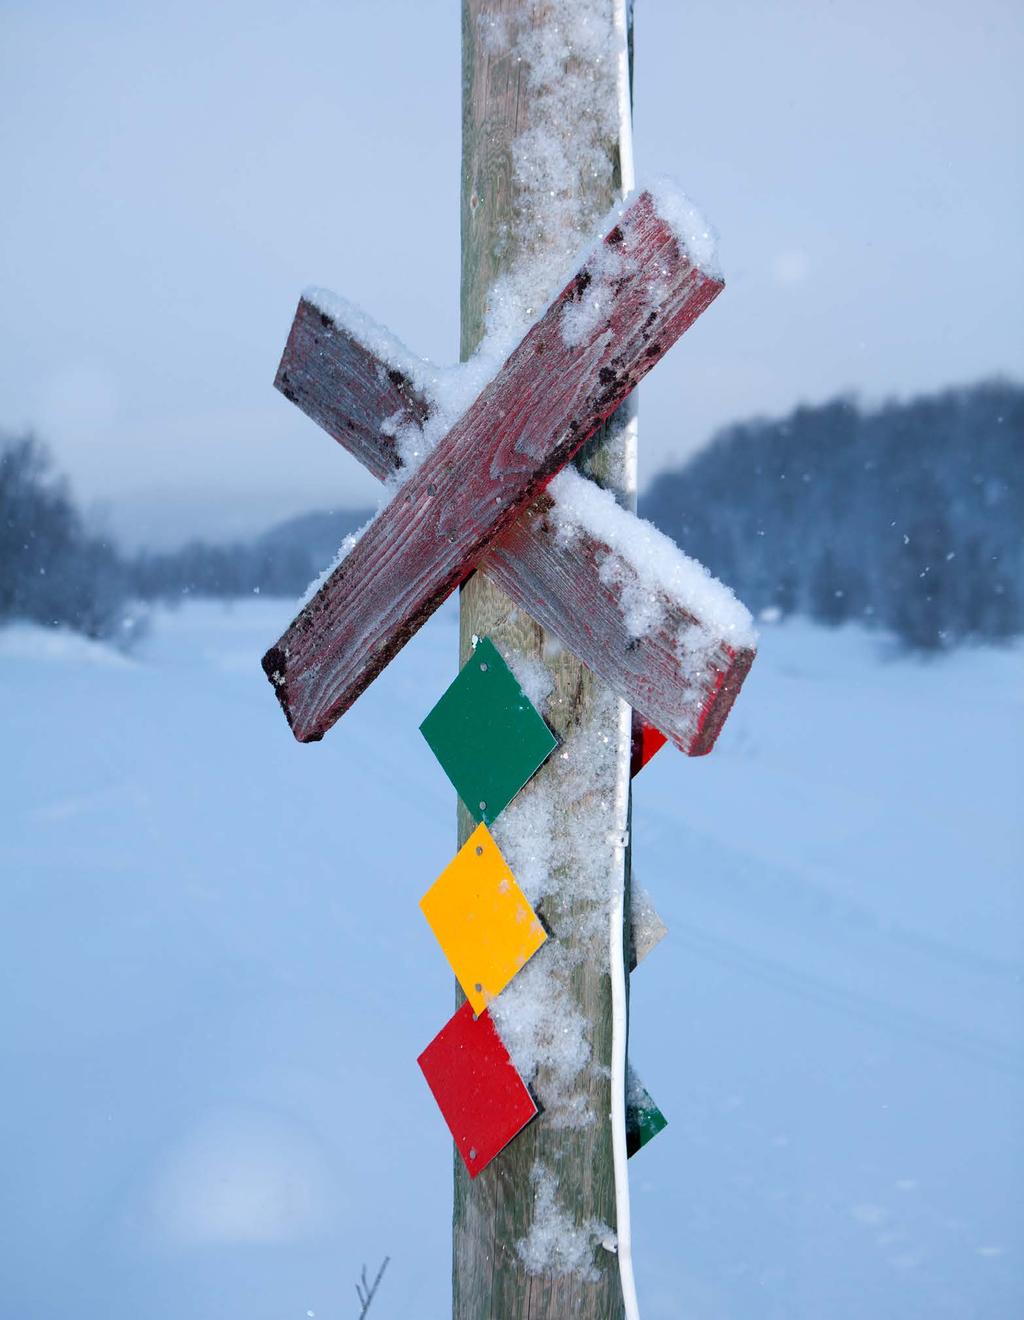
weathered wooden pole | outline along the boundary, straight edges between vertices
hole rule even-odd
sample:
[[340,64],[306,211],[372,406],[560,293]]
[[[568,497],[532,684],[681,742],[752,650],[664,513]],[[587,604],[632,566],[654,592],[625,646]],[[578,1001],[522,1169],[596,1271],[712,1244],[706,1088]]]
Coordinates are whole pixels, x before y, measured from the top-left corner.
[[[492,1008],[492,1016],[544,1111],[474,1180],[455,1157],[453,1315],[460,1320],[620,1320],[623,1302],[615,1244],[616,1202],[611,1123],[612,1004],[609,971],[608,895],[624,883],[628,913],[628,850],[613,836],[616,802],[628,801],[628,724],[620,702],[480,572],[461,589],[460,662],[467,662],[476,637],[489,636],[538,697],[537,704],[564,744],[493,829],[516,878],[529,884],[552,937]],[[573,252],[596,235],[600,219],[621,194],[620,133],[629,90],[623,87],[626,0],[463,0],[463,105],[461,354],[468,359],[488,330],[488,304],[528,319],[544,307]],[[636,490],[634,429],[624,409],[587,447],[578,465],[632,508]],[[459,843],[463,844],[476,824],[459,805]]]

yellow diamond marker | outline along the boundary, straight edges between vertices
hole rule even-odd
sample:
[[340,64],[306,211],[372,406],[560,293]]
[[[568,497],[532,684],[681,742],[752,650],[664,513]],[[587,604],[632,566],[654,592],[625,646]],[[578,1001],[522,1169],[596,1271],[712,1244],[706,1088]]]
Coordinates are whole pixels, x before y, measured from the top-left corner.
[[547,938],[538,918],[519,887],[485,824],[480,825],[419,903],[475,1013],[482,1013],[490,1000],[497,996]]

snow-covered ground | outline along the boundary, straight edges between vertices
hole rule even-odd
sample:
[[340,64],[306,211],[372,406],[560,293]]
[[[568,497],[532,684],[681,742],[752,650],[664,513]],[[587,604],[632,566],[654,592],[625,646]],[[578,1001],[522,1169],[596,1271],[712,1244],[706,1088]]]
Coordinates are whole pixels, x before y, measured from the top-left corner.
[[[43,1320],[349,1320],[359,1265],[393,1257],[372,1314],[375,1320],[443,1320],[448,1307],[450,1142],[414,1059],[452,1010],[452,982],[416,901],[454,853],[453,795],[416,727],[454,672],[457,645],[451,606],[428,626],[321,745],[294,744],[257,663],[290,614],[287,603],[258,601],[164,612],[135,658],[28,627],[0,631],[0,950],[4,1152],[0,1182],[0,1316]],[[1021,649],[964,651],[928,664],[894,656],[867,634],[790,623],[765,629],[759,660],[715,753],[695,762],[665,749],[636,781],[635,865],[671,930],[633,978],[631,1048],[634,1063],[671,1123],[631,1164],[639,1287],[646,1320],[1005,1320],[1024,1313],[1024,948]]]

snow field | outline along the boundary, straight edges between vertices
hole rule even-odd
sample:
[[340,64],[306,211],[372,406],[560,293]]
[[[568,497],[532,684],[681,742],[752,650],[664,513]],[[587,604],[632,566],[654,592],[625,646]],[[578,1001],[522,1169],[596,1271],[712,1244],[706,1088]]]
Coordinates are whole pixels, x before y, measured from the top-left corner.
[[[457,643],[451,606],[424,630],[322,744],[302,748],[289,737],[257,662],[292,606],[259,600],[228,608],[196,603],[159,616],[137,659],[29,627],[0,631],[0,740],[6,750],[0,852],[5,1100],[4,1311],[34,1319],[348,1317],[359,1265],[393,1257],[374,1310],[379,1317],[443,1317],[447,1312],[450,1143],[414,1059],[453,1009],[451,984],[416,902],[454,853],[454,802],[416,726],[455,672]],[[634,866],[670,931],[632,978],[630,1057],[670,1126],[630,1163],[638,1285],[644,1317],[1000,1320],[1020,1310],[1024,1083],[1021,973],[1021,651],[963,650],[933,665],[899,658],[856,629],[829,632],[796,622],[764,627],[759,658],[714,754],[691,762],[666,748],[636,780]]]

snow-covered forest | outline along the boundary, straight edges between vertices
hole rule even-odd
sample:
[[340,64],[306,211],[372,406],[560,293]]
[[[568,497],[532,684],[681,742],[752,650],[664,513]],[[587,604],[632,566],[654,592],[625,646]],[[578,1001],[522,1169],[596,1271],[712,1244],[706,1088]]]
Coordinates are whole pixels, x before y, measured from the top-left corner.
[[887,629],[913,648],[942,649],[968,638],[1001,639],[1024,631],[1024,390],[1012,383],[996,381],[866,410],[849,400],[798,409],[782,419],[746,422],[727,429],[681,471],[660,475],[648,490],[643,512],[738,592],[752,609],[803,615],[832,626],[850,620]]

